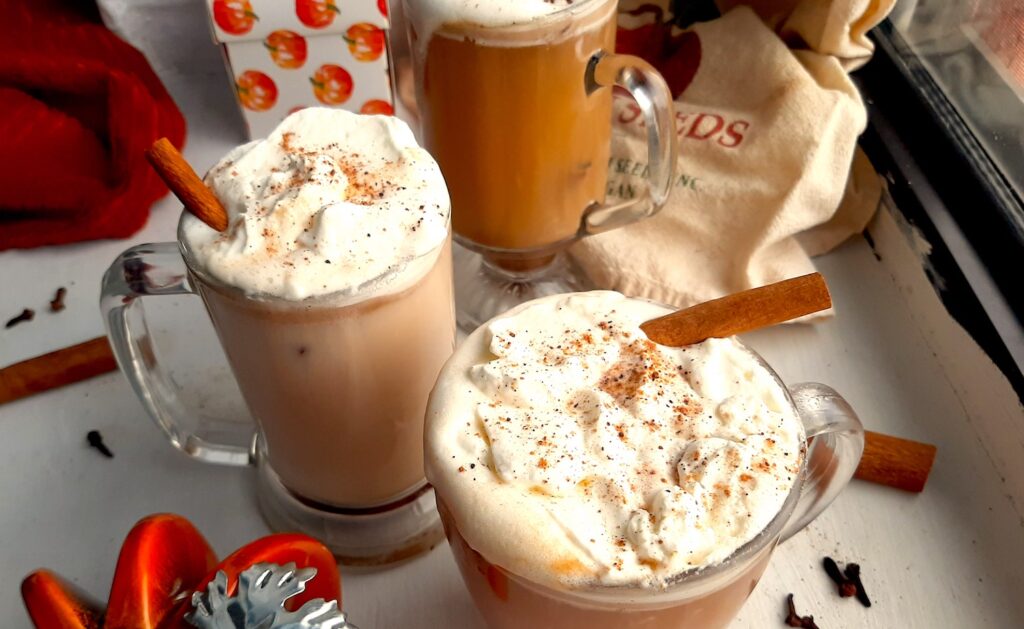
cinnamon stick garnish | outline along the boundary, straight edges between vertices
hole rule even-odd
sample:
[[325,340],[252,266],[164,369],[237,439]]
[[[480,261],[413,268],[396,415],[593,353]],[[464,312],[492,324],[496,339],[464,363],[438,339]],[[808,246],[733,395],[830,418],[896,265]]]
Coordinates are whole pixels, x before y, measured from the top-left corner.
[[14,364],[0,370],[0,404],[8,402],[76,382],[115,370],[117,365],[106,337],[99,337],[88,341]]
[[830,308],[832,303],[824,278],[817,272],[795,278],[744,291],[706,302],[645,322],[640,327],[651,340],[662,345],[677,347],[698,343],[709,338],[724,338],[776,324]]
[[[710,338],[722,338],[776,324],[832,307],[831,299],[823,277],[818,272],[726,296],[647,321],[640,326],[651,340],[662,345],[678,347],[697,343]],[[859,479],[913,492],[923,491],[937,451],[934,446],[865,430],[865,449],[854,476]]]
[[865,430],[865,447],[862,457],[854,475],[855,478],[912,492],[921,492],[926,484],[937,450],[935,446]]
[[160,138],[146,152],[147,159],[169,188],[183,204],[186,209],[213,229],[223,232],[228,226],[228,216],[224,207],[213,193],[198,176],[181,154],[167,138]]

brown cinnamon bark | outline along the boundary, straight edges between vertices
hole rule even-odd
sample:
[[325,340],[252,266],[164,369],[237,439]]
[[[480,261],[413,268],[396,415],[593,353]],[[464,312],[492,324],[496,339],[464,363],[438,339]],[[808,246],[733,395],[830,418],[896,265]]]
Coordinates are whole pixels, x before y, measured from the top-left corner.
[[99,337],[88,341],[14,364],[0,370],[0,404],[4,403],[96,376],[116,369],[117,365],[106,337]]
[[214,194],[199,177],[180,153],[167,138],[162,138],[154,143],[146,153],[146,157],[163,180],[188,211],[217,231],[224,231],[228,226],[228,216],[226,210]]
[[830,308],[831,299],[823,277],[818,272],[744,291],[706,302],[645,322],[640,327],[651,340],[662,345],[677,347],[698,343],[709,338],[723,338],[765,327]]
[[912,492],[921,492],[926,484],[937,450],[935,446],[865,430],[865,449],[854,476],[856,478]]

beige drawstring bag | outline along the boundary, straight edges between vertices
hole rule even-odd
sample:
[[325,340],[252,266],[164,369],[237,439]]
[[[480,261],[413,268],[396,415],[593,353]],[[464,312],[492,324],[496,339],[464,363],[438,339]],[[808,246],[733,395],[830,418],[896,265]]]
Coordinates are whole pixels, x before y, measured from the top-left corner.
[[867,62],[874,49],[873,43],[867,38],[867,32],[883,20],[893,8],[896,0],[717,0],[716,5],[724,13],[742,5],[751,7],[761,18],[764,23],[771,28],[793,49],[805,49],[835,57],[847,71],[852,71]]
[[[700,44],[686,46],[697,69],[676,104],[679,157],[676,185],[666,207],[654,218],[581,241],[571,249],[574,258],[596,285],[680,307],[813,271],[809,256],[823,253],[864,228],[878,204],[882,184],[864,155],[856,150],[856,139],[866,126],[866,110],[844,67],[864,62],[872,50],[863,36],[864,12],[849,7],[879,3],[851,2],[847,11],[811,10],[839,2],[752,2],[781,33],[799,33],[804,48],[792,50],[752,8],[736,7],[721,17],[688,29]],[[616,98],[608,190],[609,200],[626,199],[642,190],[646,155],[644,131],[636,105],[626,98]],[[849,20],[844,28],[834,24],[837,14]],[[881,2],[886,7],[871,20],[882,18],[891,2]],[[812,15],[828,18],[814,22]]]

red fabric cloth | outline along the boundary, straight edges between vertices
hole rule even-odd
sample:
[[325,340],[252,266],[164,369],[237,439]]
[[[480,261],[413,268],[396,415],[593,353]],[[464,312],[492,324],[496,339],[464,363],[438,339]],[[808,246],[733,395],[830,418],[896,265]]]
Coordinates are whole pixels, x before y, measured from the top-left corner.
[[185,120],[141,53],[98,23],[90,6],[83,10],[81,0],[0,0],[0,233],[0,250],[59,244],[92,239],[129,236],[146,224],[150,205],[168,191],[144,158],[144,151],[159,137],[167,136],[179,149],[184,144]]

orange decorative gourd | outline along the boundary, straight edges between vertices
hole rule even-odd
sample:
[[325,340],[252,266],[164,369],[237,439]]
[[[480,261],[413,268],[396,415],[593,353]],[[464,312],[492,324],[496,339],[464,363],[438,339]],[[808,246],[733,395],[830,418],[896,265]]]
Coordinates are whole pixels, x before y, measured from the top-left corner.
[[143,519],[134,526],[122,545],[106,608],[88,598],[48,570],[38,570],[27,576],[22,583],[22,594],[29,616],[37,629],[183,629],[192,626],[185,618],[193,609],[192,596],[194,592],[204,592],[221,571],[226,577],[226,596],[233,596],[238,588],[239,575],[257,564],[294,565],[294,569],[314,568],[316,575],[299,593],[289,597],[284,608],[294,610],[315,599],[341,602],[341,584],[335,560],[329,551],[315,539],[300,534],[280,534],[264,537],[242,547],[218,563],[215,555],[205,539],[187,519],[173,514],[156,514]]

